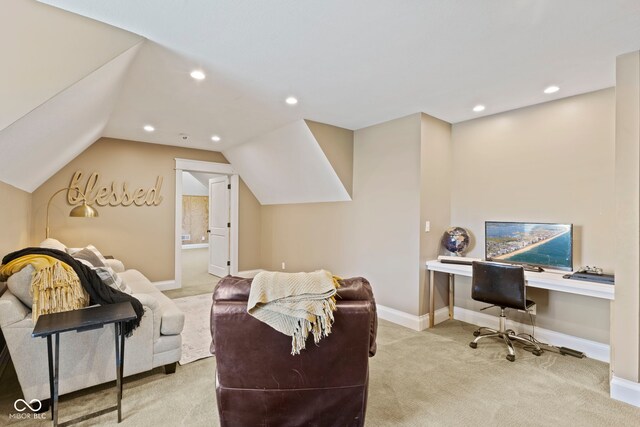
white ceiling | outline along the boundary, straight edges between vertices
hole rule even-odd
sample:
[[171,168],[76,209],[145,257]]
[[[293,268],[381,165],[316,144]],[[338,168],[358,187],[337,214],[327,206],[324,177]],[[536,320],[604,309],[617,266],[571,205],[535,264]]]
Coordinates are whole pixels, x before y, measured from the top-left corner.
[[[136,0],[41,0],[73,13],[28,0],[4,0],[0,6],[0,147],[4,160],[0,180],[30,192],[97,139],[102,136],[223,151],[262,204],[348,200],[348,195],[302,119],[355,129],[421,111],[452,123],[606,87],[615,84],[615,56],[640,48],[640,0],[491,1],[459,0],[315,0]],[[199,83],[188,76],[195,67],[204,70],[208,77]],[[552,83],[562,87],[556,95],[543,95],[542,89]],[[288,95],[296,95],[301,103],[292,107],[283,102]],[[481,115],[470,111],[477,102],[488,106]],[[152,134],[141,131],[146,123],[157,128]],[[210,141],[212,133],[224,139],[217,144]],[[179,133],[190,135],[185,143]]]
[[[206,80],[196,81],[188,75],[199,62],[147,40],[141,48],[127,75],[122,93],[105,130],[105,136],[124,139],[220,151],[297,119],[298,111],[290,108],[279,99],[271,103],[265,102],[266,98],[250,90],[236,78],[208,69]],[[151,124],[156,128],[152,134],[143,130],[143,124]],[[210,138],[214,133],[222,137],[221,143],[213,143]],[[181,132],[190,136],[186,141],[181,138]]]
[[[108,136],[179,145],[178,134],[184,132],[192,135],[187,145],[220,151],[302,118],[354,129],[421,111],[452,123],[615,85],[615,56],[640,48],[640,0],[531,0],[527,1],[425,0],[295,0],[224,0],[214,1],[136,0],[43,0],[43,2],[137,33],[160,45],[146,44],[135,61],[121,97],[105,131]],[[199,84],[188,77],[188,72],[198,66],[205,70],[208,78]],[[292,93],[301,100],[295,108],[283,104],[283,99]],[[555,95],[543,95],[542,90],[552,83],[562,87]],[[145,135],[139,128],[149,121],[159,130]],[[488,106],[482,114],[473,113],[470,109],[479,102]],[[218,147],[208,139],[215,132],[224,138]]]

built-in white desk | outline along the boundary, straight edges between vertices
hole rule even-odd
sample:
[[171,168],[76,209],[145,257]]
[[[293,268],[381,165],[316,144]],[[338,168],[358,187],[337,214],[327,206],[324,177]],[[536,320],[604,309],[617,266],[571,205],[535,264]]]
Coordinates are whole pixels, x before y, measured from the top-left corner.
[[[561,276],[567,273],[545,272],[531,272],[525,271],[525,277],[527,286],[581,295],[610,300],[614,300],[614,285],[608,284],[570,279],[566,279]],[[429,272],[430,299],[429,304],[429,328],[434,326],[435,297],[434,286],[434,273],[439,272],[448,274],[449,284],[449,318],[453,320],[454,282],[454,276],[459,275],[468,277],[472,277],[472,269],[470,265],[443,263],[437,260],[426,261],[426,267]]]

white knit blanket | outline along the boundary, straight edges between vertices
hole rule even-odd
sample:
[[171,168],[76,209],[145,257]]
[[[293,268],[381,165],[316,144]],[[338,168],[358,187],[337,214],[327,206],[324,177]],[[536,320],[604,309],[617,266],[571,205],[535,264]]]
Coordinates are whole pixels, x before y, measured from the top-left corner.
[[291,355],[297,355],[304,348],[309,332],[313,332],[314,340],[316,344],[324,337],[329,335],[334,318],[332,312],[336,310],[335,297],[336,289],[338,282],[330,272],[322,270],[311,273],[296,273],[262,272],[258,273],[253,280],[248,301],[247,311],[251,315],[280,332],[292,337],[292,346]]

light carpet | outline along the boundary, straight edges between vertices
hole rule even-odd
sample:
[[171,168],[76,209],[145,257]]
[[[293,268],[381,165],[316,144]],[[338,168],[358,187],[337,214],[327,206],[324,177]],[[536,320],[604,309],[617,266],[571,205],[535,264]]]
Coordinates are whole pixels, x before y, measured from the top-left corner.
[[182,355],[179,362],[181,366],[200,359],[212,356],[210,349],[211,340],[210,327],[210,313],[212,302],[212,293],[204,294],[179,298],[173,300],[179,308],[185,315],[185,322],[182,334]]
[[164,294],[173,299],[189,296],[213,292],[214,289],[220,278],[214,275],[208,273],[208,248],[198,248],[194,249],[182,249],[182,287],[178,289],[163,291]]
[[[516,362],[505,361],[505,346],[497,341],[483,342],[475,351],[467,346],[475,326],[457,321],[447,321],[430,330],[416,332],[385,321],[380,321],[378,354],[370,360],[370,381],[366,425],[371,427],[402,426],[567,426],[637,426],[640,418],[640,409],[608,398],[609,365],[590,359],[579,359],[546,352],[540,358],[525,352],[518,345]],[[166,375],[159,369],[125,379],[123,402],[123,426],[219,426],[215,395],[215,358],[211,357],[178,367],[175,374]],[[61,421],[115,403],[115,388],[109,384],[63,396],[59,407]],[[50,420],[34,421],[9,419],[14,400],[21,397],[14,370],[10,367],[0,380],[0,422],[17,426],[50,425]],[[116,425],[116,415],[112,413],[77,425]],[[330,342],[331,336],[320,344]]]

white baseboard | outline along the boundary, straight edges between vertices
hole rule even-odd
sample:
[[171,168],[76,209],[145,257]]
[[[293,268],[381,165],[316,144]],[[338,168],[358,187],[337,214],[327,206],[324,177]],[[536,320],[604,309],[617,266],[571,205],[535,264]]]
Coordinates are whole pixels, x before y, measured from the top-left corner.
[[[535,337],[541,341],[556,346],[562,346],[584,352],[589,357],[601,361],[609,363],[610,359],[610,349],[609,345],[569,335],[538,327],[535,327]],[[480,326],[484,326],[497,329],[499,324],[499,317],[466,309],[459,307],[454,307],[454,318],[469,323]],[[518,333],[531,333],[531,325],[515,322],[507,319],[507,328],[515,330]]]
[[175,280],[166,280],[164,281],[160,281],[152,282],[152,283],[157,289],[162,291],[167,290],[177,289],[179,288],[177,285]]
[[[429,315],[427,314],[419,316],[410,314],[405,312],[377,304],[377,313],[379,318],[392,322],[397,324],[417,331],[421,331],[427,328],[429,323]],[[436,309],[435,316],[436,323],[443,321],[448,319],[448,306],[437,310]]]
[[640,407],[640,383],[635,382],[620,378],[613,375],[610,385],[610,397],[617,400],[639,407]]
[[239,271],[236,276],[247,278],[252,278],[257,274],[260,272],[265,271],[267,271],[263,269],[256,269],[252,270]]

